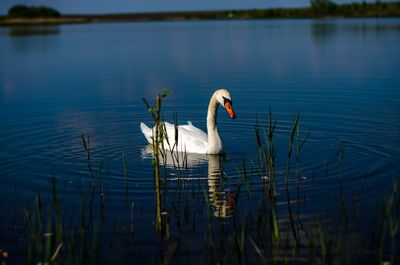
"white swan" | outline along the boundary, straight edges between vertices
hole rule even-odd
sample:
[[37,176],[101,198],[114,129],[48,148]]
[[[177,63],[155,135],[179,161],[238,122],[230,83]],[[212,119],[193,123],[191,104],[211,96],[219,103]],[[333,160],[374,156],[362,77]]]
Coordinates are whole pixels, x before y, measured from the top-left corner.
[[[207,133],[196,127],[190,122],[186,125],[182,125],[178,126],[178,143],[175,145],[175,128],[173,124],[165,122],[165,127],[169,142],[169,144],[164,140],[164,147],[169,150],[171,147],[174,151],[191,153],[210,154],[218,154],[223,152],[223,145],[217,130],[217,122],[216,122],[218,106],[221,105],[225,108],[231,118],[235,120],[235,114],[232,108],[232,100],[229,92],[225,89],[219,89],[213,93],[209,103],[207,117]],[[142,121],[140,125],[141,130],[149,143],[152,144],[152,137],[154,129],[149,128]]]

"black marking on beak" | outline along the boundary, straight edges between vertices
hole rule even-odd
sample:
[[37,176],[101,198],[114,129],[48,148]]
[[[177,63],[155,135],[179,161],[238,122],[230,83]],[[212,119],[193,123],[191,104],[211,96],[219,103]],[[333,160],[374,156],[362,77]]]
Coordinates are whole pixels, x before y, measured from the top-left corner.
[[223,96],[224,101],[224,105],[225,105],[227,101],[228,102],[231,104],[229,105],[233,105],[232,100],[228,99],[224,97]]

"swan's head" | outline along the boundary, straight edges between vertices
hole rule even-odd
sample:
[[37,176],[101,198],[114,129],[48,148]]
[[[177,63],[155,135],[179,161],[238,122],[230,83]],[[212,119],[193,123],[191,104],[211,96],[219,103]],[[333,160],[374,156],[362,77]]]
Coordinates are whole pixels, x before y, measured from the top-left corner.
[[229,91],[228,91],[225,89],[218,89],[214,94],[214,95],[219,103],[225,108],[229,116],[233,119],[236,117],[232,107],[232,100]]

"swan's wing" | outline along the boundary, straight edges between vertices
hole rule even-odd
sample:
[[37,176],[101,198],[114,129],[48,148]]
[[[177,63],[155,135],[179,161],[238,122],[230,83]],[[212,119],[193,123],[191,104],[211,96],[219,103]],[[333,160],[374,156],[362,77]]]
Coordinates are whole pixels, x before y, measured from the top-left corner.
[[[164,122],[164,128],[165,128],[168,139],[169,144],[171,147],[172,148],[175,144],[175,128],[174,124],[168,123],[169,122]],[[166,145],[167,149],[169,149],[168,146],[167,147]],[[178,134],[179,136],[179,133]]]
[[152,143],[152,129],[150,128],[142,122],[141,121],[140,127],[142,132],[149,143]]
[[[168,139],[164,139],[164,148],[169,150],[171,149],[175,151],[193,153],[206,153],[208,144],[208,137],[206,133],[197,127],[193,126],[191,122],[188,122],[188,125],[182,125],[177,127],[178,131],[178,144],[175,143],[175,125],[167,122],[164,122],[166,132]],[[141,129],[148,142],[152,144],[152,137],[153,129],[149,128],[143,123],[141,123]]]
[[[141,121],[140,128],[141,130],[144,135],[149,143],[152,144],[153,142],[153,138],[152,140],[154,128],[149,128],[147,125],[142,122]],[[172,141],[171,147],[173,145],[174,141],[174,136],[175,132],[174,125],[167,122],[165,122],[165,128],[169,137],[169,140]]]
[[208,137],[206,133],[202,130],[194,126],[193,126],[192,122],[188,121],[188,125],[183,125],[179,126],[179,130],[178,133],[182,133],[184,138],[185,137],[189,139],[186,139],[192,142],[198,142],[199,145],[201,141],[202,144],[207,144],[208,140]]
[[187,121],[188,125],[182,125],[178,127],[181,127],[189,131],[200,135],[200,134],[204,134],[206,137],[207,139],[207,134],[202,130],[194,126],[193,125],[191,121]]
[[184,128],[179,128],[178,136],[179,136],[178,140],[179,144],[178,146],[181,150],[179,151],[184,151],[192,153],[206,153],[208,144],[208,137],[206,133],[199,129],[197,130],[188,130]]
[[175,143],[175,125],[165,122],[165,127],[167,132],[169,144],[171,146],[167,146],[168,149],[173,148],[177,151],[183,152],[198,153],[206,153],[208,140],[208,137],[206,133],[200,129],[195,127],[189,122],[188,125],[184,125],[178,126],[178,143],[177,147],[174,147]]

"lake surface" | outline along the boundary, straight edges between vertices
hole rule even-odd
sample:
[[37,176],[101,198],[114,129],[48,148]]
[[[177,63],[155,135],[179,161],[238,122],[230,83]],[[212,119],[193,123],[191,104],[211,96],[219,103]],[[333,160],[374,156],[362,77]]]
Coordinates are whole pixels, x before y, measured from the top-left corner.
[[[25,263],[27,239],[22,207],[35,210],[35,195],[40,194],[45,210],[52,207],[52,191],[51,178],[55,177],[66,231],[72,230],[79,221],[80,208],[85,214],[85,218],[99,224],[101,247],[118,257],[107,257],[116,262],[161,263],[166,247],[155,230],[156,217],[153,167],[147,143],[139,128],[140,121],[152,126],[152,120],[143,103],[142,96],[151,102],[158,93],[167,87],[169,94],[163,101],[162,109],[165,120],[172,122],[175,113],[180,124],[188,121],[205,130],[207,106],[211,95],[216,88],[226,87],[231,93],[237,118],[232,121],[221,107],[218,116],[218,127],[226,152],[225,157],[189,156],[184,185],[170,176],[168,187],[175,192],[164,203],[164,212],[170,219],[171,238],[178,243],[174,263],[208,263],[203,254],[204,232],[207,226],[205,192],[214,212],[210,218],[225,225],[252,212],[260,201],[263,178],[259,176],[257,139],[255,129],[257,119],[262,132],[267,131],[268,109],[277,121],[275,139],[278,192],[278,214],[281,226],[288,222],[285,192],[285,171],[291,126],[294,115],[299,112],[301,135],[310,134],[302,150],[299,162],[301,166],[300,193],[305,202],[301,204],[300,211],[304,225],[319,220],[335,223],[341,199],[347,207],[350,220],[355,207],[369,220],[371,207],[378,205],[389,195],[393,180],[399,176],[400,150],[400,19],[338,19],[334,20],[278,20],[124,23],[0,28],[0,225],[0,249],[8,249],[10,263]],[[97,184],[93,189],[81,133],[90,141],[91,160]],[[242,164],[246,164],[247,175],[251,179],[249,188],[238,188],[242,182]],[[104,202],[99,201],[99,162],[103,170]],[[369,238],[370,221],[360,226],[357,236]],[[186,207],[174,203],[183,186]],[[223,177],[212,177],[223,166]],[[126,161],[127,181],[124,174],[123,156]],[[133,217],[135,236],[130,234]],[[229,201],[235,196],[234,207]]]

